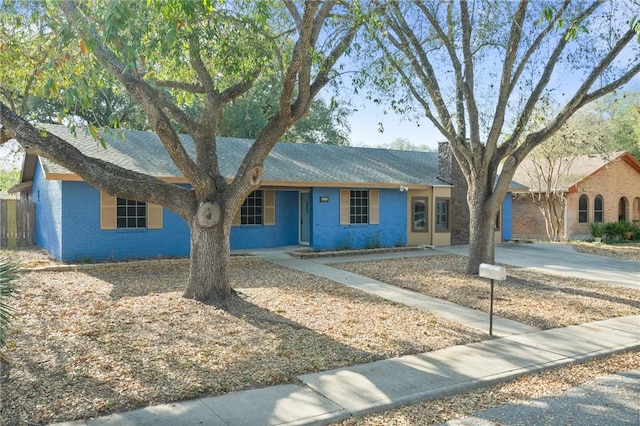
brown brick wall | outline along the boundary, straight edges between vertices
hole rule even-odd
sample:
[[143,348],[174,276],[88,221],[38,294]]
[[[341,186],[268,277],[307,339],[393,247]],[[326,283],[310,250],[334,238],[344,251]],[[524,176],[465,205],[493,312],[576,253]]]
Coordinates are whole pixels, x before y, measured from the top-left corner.
[[544,239],[548,238],[546,231],[546,226],[544,218],[538,206],[533,201],[530,194],[517,194],[512,201],[512,239],[518,239],[527,238]]
[[[577,192],[567,194],[567,207],[566,216],[568,225],[566,239],[580,239],[590,237],[589,222],[593,222],[594,214],[594,200],[597,195],[602,195],[604,200],[604,222],[618,221],[618,210],[620,197],[625,197],[627,201],[627,220],[640,221],[640,173],[623,160],[617,160],[585,179],[577,185]],[[546,237],[544,219],[538,207],[528,198],[514,198],[513,203],[513,238],[531,238]],[[587,223],[578,223],[578,200],[583,193],[589,197]]]
[[[623,197],[627,199],[626,220],[640,220],[640,213],[637,209],[640,197],[640,173],[623,160],[617,160],[580,182],[576,193],[567,194],[567,203],[568,239],[585,238],[589,236],[589,222],[593,221],[594,213],[594,200],[597,195],[602,195],[604,200],[604,222],[618,221],[619,200]],[[578,200],[583,193],[589,197],[588,210],[588,223],[578,223]]]

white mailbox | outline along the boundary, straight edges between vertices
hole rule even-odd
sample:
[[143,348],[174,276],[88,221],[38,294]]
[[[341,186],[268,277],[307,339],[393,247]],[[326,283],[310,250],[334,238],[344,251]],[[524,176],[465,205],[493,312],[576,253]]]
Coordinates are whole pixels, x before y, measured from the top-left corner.
[[506,280],[506,269],[504,266],[500,266],[482,263],[481,263],[479,267],[479,276],[486,278],[503,281]]

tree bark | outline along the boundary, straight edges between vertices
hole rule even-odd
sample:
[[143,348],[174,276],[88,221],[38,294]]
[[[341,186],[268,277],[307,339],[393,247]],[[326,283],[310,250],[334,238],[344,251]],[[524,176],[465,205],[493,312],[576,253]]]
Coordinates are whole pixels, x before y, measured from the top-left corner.
[[191,252],[190,275],[183,297],[193,299],[219,307],[225,308],[229,300],[234,293],[230,285],[228,274],[228,263],[230,255],[229,235],[230,229],[221,219],[212,226],[204,225],[197,215],[190,221]]
[[469,274],[478,274],[479,270],[479,265],[482,263],[494,264],[494,240],[496,209],[492,208],[490,201],[490,197],[483,185],[470,185],[467,196],[470,214],[469,245],[469,255],[466,272]]

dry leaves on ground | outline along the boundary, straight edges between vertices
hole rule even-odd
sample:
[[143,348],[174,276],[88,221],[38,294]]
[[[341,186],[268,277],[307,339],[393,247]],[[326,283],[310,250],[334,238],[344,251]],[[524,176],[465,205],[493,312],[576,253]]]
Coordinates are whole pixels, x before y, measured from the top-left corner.
[[572,245],[574,249],[579,252],[587,253],[614,258],[633,261],[640,262],[640,242],[632,242],[615,244],[597,243],[574,241]]
[[77,272],[42,272],[25,274],[19,279],[15,305],[15,315],[7,349],[13,360],[8,376],[1,378],[0,424],[8,425],[72,420],[150,405],[293,381],[298,374],[356,364],[412,353],[424,352],[485,339],[486,335],[452,322],[339,285],[327,280],[276,266],[255,258],[231,259],[232,284],[243,296],[234,300],[227,312],[180,297],[189,269],[183,266],[118,267]]
[[[556,328],[615,317],[640,314],[640,298],[637,290],[612,286],[580,279],[548,275],[521,268],[509,267],[507,281],[496,282],[494,296],[494,314],[542,329]],[[454,255],[439,255],[429,257],[386,260],[382,262],[365,262],[343,263],[333,266],[441,299],[474,309],[489,312],[489,285],[488,280],[466,274],[465,269],[467,258]]]

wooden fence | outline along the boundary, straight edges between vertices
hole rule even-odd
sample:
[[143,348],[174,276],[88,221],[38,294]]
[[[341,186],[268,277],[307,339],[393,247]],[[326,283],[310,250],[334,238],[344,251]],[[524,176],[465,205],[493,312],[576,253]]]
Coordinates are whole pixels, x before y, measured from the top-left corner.
[[35,237],[35,207],[34,202],[18,200],[3,200],[0,200],[0,246],[5,247],[17,247],[33,245]]

